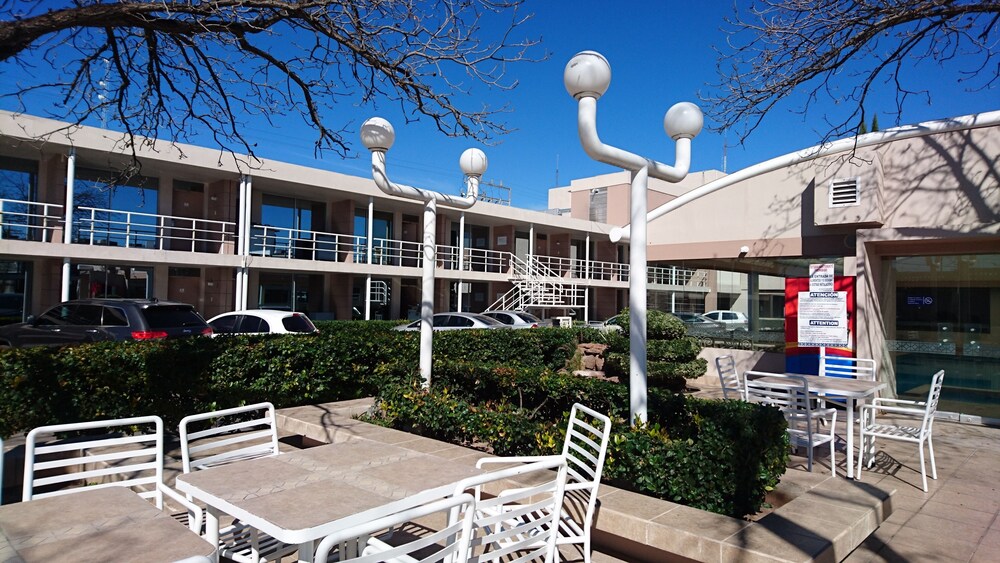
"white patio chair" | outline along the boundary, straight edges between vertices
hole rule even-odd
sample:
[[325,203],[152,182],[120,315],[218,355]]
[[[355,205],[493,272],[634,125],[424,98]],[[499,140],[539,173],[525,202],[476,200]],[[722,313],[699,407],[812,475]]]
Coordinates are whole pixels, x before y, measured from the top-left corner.
[[[314,563],[325,563],[329,561],[364,563],[394,562],[405,563],[430,562],[463,563],[468,560],[469,547],[473,524],[475,498],[470,494],[464,493],[435,501],[352,527],[327,536],[320,541],[315,553]],[[409,522],[433,517],[435,522],[446,523],[422,535],[408,535],[399,531]],[[381,538],[389,531],[396,531],[391,537],[397,541],[391,544]],[[399,542],[404,535],[408,541]]]
[[732,355],[724,355],[716,358],[715,361],[716,366],[725,399],[733,399],[746,400],[745,388],[734,359]]
[[[790,443],[793,448],[805,447],[807,451],[807,468],[811,473],[813,462],[813,448],[829,443],[831,475],[836,476],[834,428],[836,424],[837,410],[832,408],[815,408],[815,398],[810,396],[808,382],[803,376],[747,371],[745,385],[747,401],[774,406],[780,409],[787,421]],[[824,421],[830,429],[826,433],[820,431],[820,421]],[[752,379],[752,377],[768,379]]]
[[[574,404],[571,410],[566,436],[560,456],[566,462],[568,479],[565,485],[565,497],[559,522],[559,529],[556,541],[558,545],[579,545],[586,563],[591,562],[591,530],[596,508],[597,495],[609,440],[611,427],[610,418],[580,404]],[[545,460],[552,456],[483,457],[476,464],[481,468],[493,464],[525,463]]]
[[[162,510],[165,495],[188,510],[188,526],[199,534],[202,526],[202,510],[163,482],[163,423],[158,415],[120,419],[44,426],[33,429],[26,435],[22,500],[27,501],[52,496],[76,493],[88,489],[118,486],[131,488],[143,498],[150,499]],[[59,439],[59,434],[104,430],[103,434]],[[43,442],[42,437],[51,438]]]
[[[916,443],[919,453],[923,492],[928,491],[924,451],[924,446],[926,442],[930,461],[932,478],[937,480],[932,438],[933,424],[943,385],[944,370],[940,370],[933,376],[926,401],[916,401],[899,399],[877,398],[871,404],[863,406],[861,410],[861,425],[860,438],[861,450],[859,455],[857,478],[861,479],[861,470],[867,453],[869,466],[874,462],[875,439],[879,438]],[[919,426],[910,426],[876,421],[876,414],[878,412],[907,417],[914,421],[920,419]],[[871,440],[870,446],[866,442],[866,438]]]
[[[877,374],[876,360],[864,358],[830,356],[825,354],[820,356],[819,375],[825,377],[840,377],[868,381],[874,381]],[[837,399],[835,395],[821,394],[821,406],[825,408],[827,401],[843,405],[843,399]]]
[[[185,416],[179,423],[179,430],[183,473],[250,459],[278,455],[279,451],[274,406],[268,402]],[[220,544],[220,555],[241,563],[257,563],[264,560],[275,560],[296,551],[297,546],[283,543],[235,520],[231,525],[221,528],[219,532]]]
[[[456,494],[472,490],[476,500],[475,517],[467,561],[471,563],[487,563],[544,561],[548,563],[558,560],[556,540],[567,479],[567,464],[563,456],[545,456],[537,461],[520,464],[466,479],[458,483],[455,489]],[[510,483],[517,483],[516,488],[510,488]]]

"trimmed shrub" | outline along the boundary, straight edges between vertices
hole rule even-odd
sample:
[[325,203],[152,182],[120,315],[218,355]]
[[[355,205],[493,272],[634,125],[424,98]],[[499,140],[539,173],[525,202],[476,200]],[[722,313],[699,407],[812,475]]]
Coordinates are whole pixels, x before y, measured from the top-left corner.
[[[767,490],[783,472],[787,452],[783,418],[775,409],[734,402],[701,401],[655,388],[649,389],[649,427],[628,428],[628,386],[558,373],[574,355],[579,338],[600,336],[627,345],[627,338],[582,328],[496,331],[459,331],[435,334],[433,387],[423,390],[417,368],[418,334],[390,330],[396,323],[324,322],[318,335],[275,335],[137,342],[105,342],[60,349],[17,349],[0,352],[0,434],[9,435],[45,424],[158,414],[171,429],[187,414],[267,400],[280,408],[370,396],[378,397],[371,421],[430,437],[506,455],[555,453],[561,450],[567,417],[575,401],[609,414],[616,423],[606,473],[608,479],[623,488],[734,516],[757,512]],[[650,361],[650,381],[656,381],[660,368],[679,378],[704,367],[684,358],[696,349],[688,339],[672,339],[650,346],[654,353],[670,361]],[[673,323],[665,322],[657,334],[674,334]]]

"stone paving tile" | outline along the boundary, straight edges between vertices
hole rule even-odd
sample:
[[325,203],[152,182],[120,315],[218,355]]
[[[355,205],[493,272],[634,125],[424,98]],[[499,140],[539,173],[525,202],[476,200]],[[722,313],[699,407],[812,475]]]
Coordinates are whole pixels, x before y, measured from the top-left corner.
[[880,560],[891,561],[921,562],[926,561],[942,562],[961,561],[969,561],[979,545],[975,541],[957,540],[944,532],[938,533],[932,533],[927,530],[904,526],[894,535],[883,549],[878,552]]
[[[922,491],[917,448],[913,445],[879,440],[875,467],[863,471],[857,486],[896,490],[891,498],[892,514],[845,559],[851,563],[872,562],[1000,562],[1000,429],[938,421],[935,425],[935,450],[939,479],[930,479],[928,461],[928,493]],[[743,563],[770,561],[775,556],[800,560],[819,546],[822,540],[814,534],[819,521],[794,509],[788,516],[803,516],[799,524],[787,520],[729,536],[720,552],[704,552],[702,560],[727,560],[728,556],[737,557]],[[638,520],[655,520],[660,524],[697,532],[698,520],[685,517],[686,508],[663,512],[656,503],[644,504],[641,496],[602,487],[600,497],[606,507],[605,518],[627,515]],[[805,471],[804,456],[794,456],[776,492],[782,504],[817,488],[830,479],[828,460],[824,452],[818,452],[812,473]],[[304,407],[299,410],[321,432],[331,420],[342,416],[343,409],[326,409],[325,405],[314,408]],[[365,434],[372,438],[386,431],[341,421],[340,433]],[[629,560],[595,550],[593,563],[615,563]],[[846,472],[846,456],[841,443],[837,453],[837,479],[843,479]],[[406,441],[405,437],[388,433],[377,436],[382,441]],[[441,450],[442,457],[465,459],[458,450]],[[346,411],[363,411],[366,403],[362,400]],[[787,542],[795,535],[803,542],[793,549]],[[643,539],[643,532],[636,528],[632,533],[634,541]],[[787,547],[769,546],[769,541],[777,541]],[[741,545],[751,551],[732,551]],[[483,454],[472,452],[473,460]],[[705,528],[712,528],[712,523],[702,523]],[[566,561],[583,560],[567,556]]]
[[920,512],[905,522],[906,531],[911,531],[933,537],[939,540],[962,542],[976,545],[981,539],[987,530],[986,526],[976,526],[927,514]]
[[989,527],[996,515],[996,510],[990,511],[979,510],[956,505],[939,501],[938,498],[942,493],[939,493],[922,507],[920,511],[921,515],[931,516],[961,523],[973,526],[984,531]]

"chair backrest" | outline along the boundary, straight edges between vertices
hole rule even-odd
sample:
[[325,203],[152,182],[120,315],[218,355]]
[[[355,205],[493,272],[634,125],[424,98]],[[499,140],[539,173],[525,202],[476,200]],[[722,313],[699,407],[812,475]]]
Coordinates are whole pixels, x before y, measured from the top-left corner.
[[745,383],[747,401],[770,405],[783,409],[791,409],[798,410],[811,408],[808,398],[808,383],[804,376],[748,371]]
[[[120,419],[45,426],[33,429],[26,435],[23,490],[22,497],[23,501],[77,492],[85,488],[120,486],[132,488],[144,498],[153,498],[158,508],[162,508],[163,438],[163,423],[158,415]],[[86,435],[59,439],[57,435],[88,431],[104,431],[99,435]],[[41,442],[42,436],[56,439]]]
[[567,493],[567,502],[573,502],[572,512],[583,515],[582,521],[585,527],[589,526],[596,508],[597,493],[607,452],[611,428],[611,418],[578,403],[572,407],[562,454],[566,460],[568,481],[565,486]]
[[[476,513],[469,548],[469,563],[496,563],[510,561],[553,561],[556,556],[556,540],[567,478],[567,463],[558,456],[550,456],[544,460],[519,465],[468,478],[458,483],[455,490],[456,494],[472,489],[476,500]],[[490,483],[502,484],[516,478],[533,483],[528,486],[504,489],[495,496],[487,498],[482,494],[483,485]]]
[[[474,514],[474,496],[465,493],[432,502],[352,527],[326,537],[319,543],[314,556],[314,563],[327,563],[330,552],[336,548],[343,549],[347,543],[358,538],[369,538],[365,545],[357,547],[361,553],[354,557],[340,552],[337,562],[351,561],[358,563],[375,563],[387,561],[416,561],[455,563],[467,561]],[[420,535],[407,534],[402,527],[405,523],[433,516],[435,522],[446,522],[445,526],[437,526],[438,530]],[[391,545],[376,538],[379,532],[394,529],[394,540],[405,535],[409,541],[401,542],[396,541]]]
[[277,455],[279,451],[274,406],[268,402],[208,412],[184,417],[179,424],[179,429],[183,472],[187,473],[196,470],[241,460]]
[[715,361],[725,399],[734,399],[745,400],[745,390],[739,374],[737,370],[734,358],[730,355],[724,355],[716,358]]
[[938,406],[943,385],[943,379],[945,374],[944,370],[940,370],[933,375],[926,403],[925,411],[920,432],[924,435],[928,435],[932,432],[933,423]]
[[611,426],[610,418],[578,403],[572,407],[562,454],[567,459],[569,482],[577,488],[595,488],[599,485],[609,441]]
[[[810,443],[812,442],[812,428],[811,419],[813,407],[813,402],[809,395],[808,382],[804,376],[748,371],[745,383],[747,401],[769,405],[779,408],[788,422],[788,434],[803,437]],[[768,379],[758,379],[764,377]]]
[[820,360],[819,375],[823,376],[838,377],[847,377],[861,380],[874,381],[876,377],[876,362],[872,359],[823,355]]

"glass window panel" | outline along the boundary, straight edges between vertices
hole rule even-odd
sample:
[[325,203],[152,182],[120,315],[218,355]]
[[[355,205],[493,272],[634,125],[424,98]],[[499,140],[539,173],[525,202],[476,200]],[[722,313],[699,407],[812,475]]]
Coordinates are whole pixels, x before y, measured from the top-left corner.
[[882,306],[887,335],[886,346],[895,373],[896,391],[902,398],[925,400],[930,377],[939,369],[946,370],[940,410],[992,419],[1000,419],[1000,288],[1000,254],[934,255],[885,258]]

